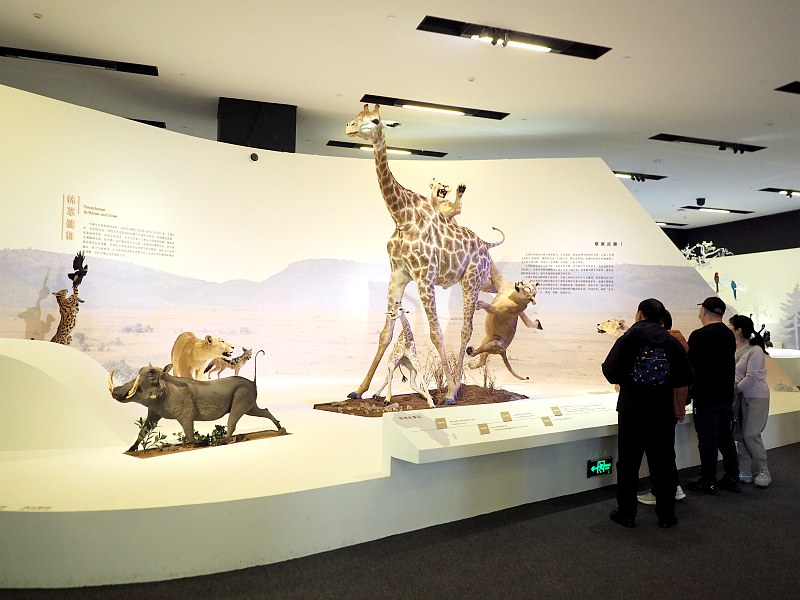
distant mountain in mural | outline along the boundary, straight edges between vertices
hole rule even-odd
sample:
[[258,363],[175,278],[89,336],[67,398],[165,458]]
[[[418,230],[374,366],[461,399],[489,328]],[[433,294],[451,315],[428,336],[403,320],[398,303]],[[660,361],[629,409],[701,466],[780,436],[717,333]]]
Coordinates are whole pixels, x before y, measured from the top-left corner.
[[[282,271],[261,282],[235,280],[216,283],[167,273],[111,259],[89,256],[86,260],[89,271],[78,291],[87,304],[99,308],[123,308],[160,309],[201,308],[257,310],[284,307],[299,309],[311,307],[343,308],[355,300],[366,308],[371,287],[379,288],[384,299],[389,275],[389,266],[328,259],[308,260],[293,263]],[[72,263],[72,255],[28,249],[14,250],[0,250],[0,276],[4,284],[0,287],[0,306],[19,307],[34,304],[45,277],[51,292],[72,287],[67,275]]]
[[[89,306],[107,309],[164,309],[207,308],[225,310],[313,309],[318,310],[366,310],[369,306],[383,311],[389,277],[389,266],[332,259],[310,259],[292,263],[283,270],[261,282],[242,280],[212,282],[167,273],[116,260],[90,256],[85,259],[90,269],[80,288],[80,294]],[[692,267],[616,265],[614,269],[614,292],[579,291],[568,294],[550,294],[544,285],[540,290],[540,306],[570,309],[606,306],[633,309],[642,298],[657,297],[670,307],[695,305],[712,292]],[[72,255],[28,249],[0,249],[0,306],[17,308],[34,304],[45,277],[51,292],[72,286],[67,277],[72,261]],[[521,264],[510,262],[498,265],[505,277],[512,280],[520,279]],[[563,277],[580,277],[582,272],[561,271]]]

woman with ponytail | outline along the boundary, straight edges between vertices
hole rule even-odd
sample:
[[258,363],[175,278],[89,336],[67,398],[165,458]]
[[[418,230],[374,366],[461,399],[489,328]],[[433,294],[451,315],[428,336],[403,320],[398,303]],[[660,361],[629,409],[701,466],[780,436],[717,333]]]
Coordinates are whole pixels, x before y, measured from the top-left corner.
[[763,338],[755,329],[753,322],[748,316],[735,315],[728,320],[736,338],[736,368],[735,377],[736,399],[734,408],[736,419],[734,436],[736,443],[739,461],[741,483],[753,483],[758,487],[766,488],[771,482],[771,476],[767,467],[767,454],[761,436],[766,424],[769,412],[769,389],[766,379],[766,365],[765,358],[767,354]]

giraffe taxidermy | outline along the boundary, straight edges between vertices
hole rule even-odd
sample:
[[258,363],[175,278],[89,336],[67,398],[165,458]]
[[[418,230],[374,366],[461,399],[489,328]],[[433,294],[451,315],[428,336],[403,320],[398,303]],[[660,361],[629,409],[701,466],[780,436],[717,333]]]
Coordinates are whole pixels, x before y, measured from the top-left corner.
[[[400,319],[402,330],[390,354],[387,366],[388,372],[385,381],[379,390],[372,397],[378,398],[383,389],[388,387],[384,403],[389,404],[392,398],[392,380],[394,372],[402,366],[406,367],[409,372],[408,381],[411,388],[424,397],[429,407],[434,408],[433,399],[425,386],[419,386],[416,381],[417,374],[422,371],[417,355],[412,331],[406,315],[407,311],[397,302],[391,311],[386,314],[392,321]],[[403,382],[407,378],[403,376]]]
[[[385,124],[381,119],[379,105],[371,109],[365,104],[363,110],[345,127],[348,137],[358,137],[372,144],[374,149],[377,176],[382,195],[396,228],[387,245],[391,268],[387,302],[387,313],[391,313],[396,304],[401,303],[406,286],[412,281],[416,283],[429,325],[431,340],[439,356],[447,381],[445,404],[455,404],[461,383],[465,352],[473,327],[473,317],[479,292],[496,286],[492,276],[499,276],[489,256],[489,249],[503,242],[487,243],[468,228],[462,227],[442,214],[430,197],[406,189],[397,182],[389,168],[383,131]],[[437,314],[434,286],[447,288],[457,283],[461,283],[464,307],[460,349],[453,372],[449,366],[441,326]],[[377,368],[391,341],[396,319],[387,314],[375,356],[362,383],[347,397],[358,398],[368,389]]]

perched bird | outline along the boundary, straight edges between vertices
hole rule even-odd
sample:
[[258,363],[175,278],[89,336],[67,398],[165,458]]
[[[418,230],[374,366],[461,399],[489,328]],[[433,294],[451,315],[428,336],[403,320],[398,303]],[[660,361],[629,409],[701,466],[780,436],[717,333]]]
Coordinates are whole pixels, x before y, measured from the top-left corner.
[[88,271],[88,265],[84,265],[84,253],[78,252],[73,260],[73,269],[76,270],[72,273],[68,274],[68,278],[73,282],[73,288],[77,288]]

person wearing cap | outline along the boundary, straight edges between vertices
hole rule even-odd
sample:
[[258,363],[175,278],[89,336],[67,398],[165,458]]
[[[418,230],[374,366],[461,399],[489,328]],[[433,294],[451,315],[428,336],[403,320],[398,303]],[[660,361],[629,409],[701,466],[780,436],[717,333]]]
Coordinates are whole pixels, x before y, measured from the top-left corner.
[[[733,332],[722,320],[727,306],[719,297],[713,296],[705,299],[700,305],[699,316],[702,327],[692,332],[688,340],[688,356],[694,370],[695,380],[690,390],[693,403],[693,419],[697,435],[701,465],[700,478],[687,483],[689,490],[714,495],[719,487],[734,492],[740,491],[738,456],[732,432],[736,342]],[[724,476],[717,481],[717,466],[718,450],[722,456]]]
[[691,369],[686,353],[677,339],[669,334],[663,326],[665,311],[664,305],[656,299],[651,298],[641,301],[637,308],[636,321],[613,345],[602,365],[602,371],[609,383],[619,384],[618,415],[617,508],[610,513],[611,520],[625,527],[636,527],[637,491],[642,457],[646,455],[652,478],[658,524],[661,528],[671,528],[677,524],[675,509],[677,479],[675,465],[674,439],[676,419],[682,420],[685,413],[686,397],[691,377]]

